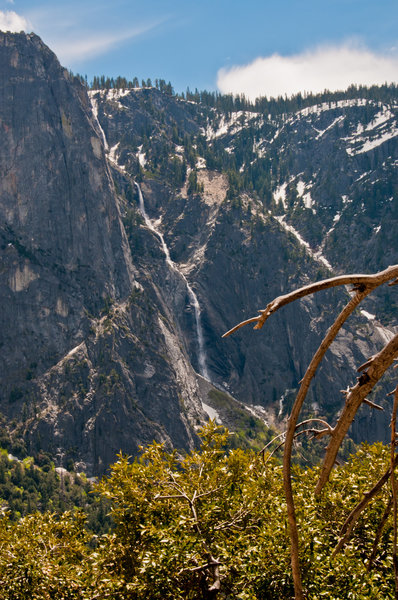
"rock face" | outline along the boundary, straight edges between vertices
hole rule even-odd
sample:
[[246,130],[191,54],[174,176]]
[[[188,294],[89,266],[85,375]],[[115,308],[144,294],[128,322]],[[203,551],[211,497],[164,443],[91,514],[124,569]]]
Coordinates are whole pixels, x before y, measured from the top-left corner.
[[[159,222],[174,261],[182,268],[197,293],[202,307],[208,363],[212,381],[248,404],[264,406],[282,416],[286,413],[317,345],[348,296],[345,290],[322,295],[288,307],[271,318],[261,333],[244,330],[223,341],[220,336],[234,324],[257,313],[270,299],[310,281],[347,271],[370,272],[397,262],[395,213],[398,203],[394,189],[398,130],[395,105],[374,100],[337,100],[271,119],[255,112],[223,113],[212,108],[167,97],[154,89],[91,91],[90,95],[108,140],[110,161],[125,179],[132,176],[143,179],[142,187],[152,218]],[[332,420],[344,401],[340,391],[355,382],[355,370],[367,356],[380,349],[396,326],[394,291],[384,290],[368,300],[363,311],[350,320],[328,353],[309,394],[309,412],[318,410]],[[259,172],[269,179],[262,192],[234,191],[231,176],[209,169],[209,165],[226,164],[232,154],[238,173]],[[351,431],[356,440],[387,438],[389,413],[376,417],[364,408]],[[192,324],[187,318],[177,317],[193,365],[198,369]],[[179,181],[175,165],[196,173],[199,184],[195,191]],[[177,316],[184,308],[169,298]],[[183,136],[184,126],[191,136],[189,141]],[[379,401],[383,404],[384,390],[379,390]],[[386,250],[374,252],[375,245]]]
[[[168,357],[170,344],[178,346],[168,310],[157,287],[133,265],[99,128],[84,88],[61,67],[53,53],[34,35],[0,34],[0,75],[1,79],[0,128],[0,163],[3,176],[0,183],[1,295],[2,299],[0,356],[1,410],[11,417],[24,419],[22,425],[33,452],[37,447],[82,461],[89,472],[98,472],[113,460],[120,449],[135,453],[140,443],[147,443],[155,438],[183,448],[193,444],[192,422],[203,418],[196,388],[196,379],[184,353],[176,357],[185,376],[178,379]],[[141,232],[142,244],[156,250],[156,240],[146,232]],[[182,410],[180,397],[186,395],[186,409]]]
[[[246,329],[223,341],[220,336],[239,321],[256,314],[272,298],[311,281],[347,270],[372,271],[397,261],[396,236],[396,107],[372,100],[340,101],[274,117],[250,111],[235,113],[180,99],[153,89],[89,91],[60,66],[54,54],[34,35],[0,33],[0,164],[3,177],[0,183],[0,289],[3,310],[0,315],[0,409],[26,439],[29,453],[46,449],[61,465],[71,458],[90,474],[102,473],[120,451],[135,454],[139,446],[155,439],[184,450],[196,443],[195,429],[206,419],[201,402],[211,405],[209,389],[197,375],[201,368],[198,358],[197,316],[186,283],[192,287],[200,304],[206,363],[212,383],[251,407],[260,405],[272,422],[285,417],[310,359],[332,319],[348,296],[345,289],[302,301],[273,316],[261,333]],[[355,368],[380,348],[395,326],[393,291],[383,292],[345,326],[316,377],[305,409],[333,420],[343,401],[340,391],[355,380]],[[356,440],[387,437],[388,413],[374,424],[366,409],[351,432]],[[139,209],[136,182],[140,183],[152,229],[146,225]],[[175,267],[169,266],[160,233]]]
[[[27,371],[32,362],[36,373],[42,372],[83,339],[89,325],[86,313],[98,313],[107,297],[115,299],[127,296],[132,284],[132,272],[124,251],[126,245],[120,223],[120,217],[104,153],[85,93],[81,86],[72,82],[53,54],[36,36],[0,34],[1,104],[0,108],[1,130],[0,164],[3,175],[0,184],[1,204],[0,208],[2,261],[1,284],[3,303],[1,326],[5,362],[1,374],[4,396],[9,395],[15,376],[15,368]],[[12,343],[23,338],[24,344]]]

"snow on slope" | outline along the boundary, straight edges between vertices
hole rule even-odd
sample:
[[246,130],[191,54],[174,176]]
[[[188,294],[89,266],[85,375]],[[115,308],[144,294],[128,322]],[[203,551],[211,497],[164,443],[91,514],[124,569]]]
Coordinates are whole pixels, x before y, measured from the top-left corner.
[[236,134],[238,132],[253,119],[259,118],[259,114],[257,113],[246,111],[231,112],[229,120],[224,114],[221,118],[216,129],[209,125],[203,130],[207,140],[212,140],[227,134],[232,135]]
[[321,251],[315,252],[311,249],[310,245],[304,240],[297,230],[290,225],[285,222],[285,216],[275,216],[274,218],[281,224],[284,229],[290,233],[292,233],[299,242],[314,259],[321,263],[329,269],[333,270],[332,266],[326,258],[322,255]]

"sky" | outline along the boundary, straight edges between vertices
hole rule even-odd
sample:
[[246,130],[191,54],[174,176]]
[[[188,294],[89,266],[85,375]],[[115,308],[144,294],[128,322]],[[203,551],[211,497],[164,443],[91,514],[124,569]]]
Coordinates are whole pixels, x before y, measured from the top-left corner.
[[89,83],[95,75],[156,80],[160,78],[170,82],[178,92],[196,88],[245,95],[252,99],[260,95],[275,96],[303,92],[344,89],[353,83],[366,85],[398,82],[398,0],[140,0],[0,0],[0,30],[36,32],[57,55],[62,65],[76,73],[87,75]]

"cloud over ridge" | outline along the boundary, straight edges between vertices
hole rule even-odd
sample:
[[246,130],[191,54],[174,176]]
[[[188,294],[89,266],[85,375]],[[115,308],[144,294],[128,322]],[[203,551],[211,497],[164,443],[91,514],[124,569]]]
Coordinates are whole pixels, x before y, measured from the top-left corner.
[[83,61],[105,54],[119,44],[145,33],[153,27],[152,25],[133,28],[126,31],[116,32],[86,33],[78,31],[78,35],[65,35],[63,38],[59,37],[51,41],[50,45],[57,55],[61,62],[68,63],[74,61]]
[[276,54],[266,57],[261,57],[246,65],[220,69],[218,73],[217,82],[219,90],[223,93],[243,94],[252,100],[260,96],[275,97],[286,94],[290,96],[299,92],[322,92],[326,89],[332,91],[345,89],[352,84],[359,84],[368,85],[398,82],[398,55],[377,53],[357,44],[346,43],[339,46],[323,46],[291,56],[283,56]]
[[27,31],[29,28],[29,24],[27,20],[23,17],[19,15],[14,11],[0,11],[0,31],[7,31],[14,32]]

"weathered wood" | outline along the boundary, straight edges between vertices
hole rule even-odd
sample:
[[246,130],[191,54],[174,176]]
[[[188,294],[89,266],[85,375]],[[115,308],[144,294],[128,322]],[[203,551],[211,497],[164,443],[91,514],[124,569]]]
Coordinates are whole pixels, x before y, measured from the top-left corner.
[[[359,304],[369,293],[382,284],[396,285],[398,281],[398,265],[393,265],[382,271],[371,275],[356,274],[334,277],[308,285],[274,299],[256,316],[241,322],[221,336],[227,337],[245,325],[255,323],[254,329],[261,329],[270,315],[291,302],[320,291],[344,285],[352,285],[355,294],[341,312],[326,334],[314,356],[303,378],[289,418],[284,444],[283,475],[288,518],[291,549],[291,560],[296,600],[302,600],[304,596],[301,580],[301,573],[299,559],[299,541],[291,477],[291,459],[293,444],[296,433],[298,418],[312,379],[324,355],[344,323]],[[381,408],[366,399],[369,393],[398,355],[398,333],[380,352],[365,362],[358,370],[361,374],[356,385],[345,392],[346,404],[334,429],[325,430],[331,437],[327,449],[319,480],[314,492],[319,495],[328,479],[336,459],[338,451],[360,405],[364,402],[375,408]],[[384,477],[390,478],[390,471],[382,477],[383,483],[378,482],[376,491],[385,483]],[[355,513],[347,526],[351,530],[357,517]],[[343,546],[346,535],[342,530],[341,542]],[[355,510],[363,510],[361,502]]]

